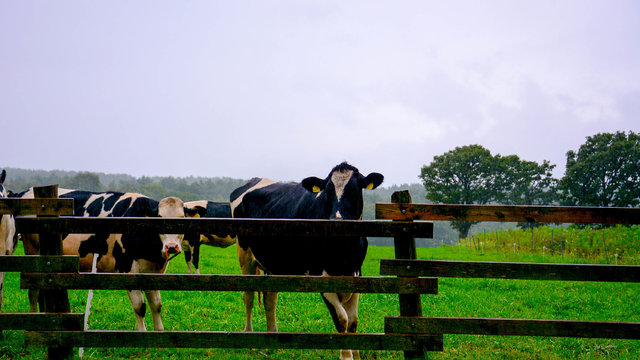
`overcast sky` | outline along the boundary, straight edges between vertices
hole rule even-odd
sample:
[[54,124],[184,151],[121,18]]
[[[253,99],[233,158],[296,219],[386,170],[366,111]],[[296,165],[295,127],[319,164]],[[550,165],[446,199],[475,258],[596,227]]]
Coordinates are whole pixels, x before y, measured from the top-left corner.
[[438,156],[461,145],[480,144],[495,154],[518,155],[520,159],[557,164],[556,177],[563,176],[567,150],[577,150],[586,137],[601,132],[640,131],[640,2],[636,1],[124,1],[0,1],[0,110],[2,155],[0,165],[32,169],[89,171],[154,176],[227,176],[237,178],[261,176],[298,181],[307,176],[325,177],[334,165],[346,160],[366,174],[373,171],[385,174],[385,185],[419,182],[420,168]]

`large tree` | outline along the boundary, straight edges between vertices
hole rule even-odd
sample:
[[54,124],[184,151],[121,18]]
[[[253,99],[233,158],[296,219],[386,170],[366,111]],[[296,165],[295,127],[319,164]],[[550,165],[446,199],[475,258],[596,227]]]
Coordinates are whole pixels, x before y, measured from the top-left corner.
[[610,206],[621,207],[638,206],[640,202],[640,134],[631,132],[601,133],[588,137],[586,141],[577,152],[571,151],[567,152],[566,174],[561,181],[564,203],[569,205],[592,206]]
[[503,189],[504,193],[502,199],[505,204],[520,205],[551,205],[556,199],[558,180],[554,178],[552,172],[555,166],[544,160],[542,164],[532,161],[527,161],[519,159],[516,155],[501,158],[501,164],[502,168],[500,172],[503,177],[504,186]]
[[[485,204],[489,202],[500,200],[502,181],[497,180],[497,171],[499,167],[495,157],[491,155],[490,151],[479,145],[469,145],[457,148],[439,156],[435,156],[431,164],[423,166],[420,176],[427,192],[426,198],[436,203],[469,204]],[[461,238],[467,237],[469,229],[475,222],[465,222],[453,222],[451,226],[458,230]]]
[[[432,163],[423,167],[420,175],[427,193],[426,198],[436,203],[469,204],[478,204],[497,203],[521,205],[540,205],[551,204],[556,198],[556,190],[557,180],[553,178],[552,171],[555,166],[546,161],[541,164],[531,161],[523,161],[517,155],[503,156],[499,154],[494,156],[486,149],[479,145],[470,145],[456,148],[440,156],[435,156]],[[458,231],[461,238],[467,237],[470,228],[476,222],[453,222],[452,226]],[[528,227],[528,224],[518,224],[522,227]]]

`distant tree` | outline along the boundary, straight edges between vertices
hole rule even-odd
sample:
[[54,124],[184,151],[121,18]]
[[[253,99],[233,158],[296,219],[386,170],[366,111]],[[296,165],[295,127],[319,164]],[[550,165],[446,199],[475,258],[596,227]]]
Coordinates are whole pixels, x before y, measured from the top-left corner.
[[171,193],[160,184],[156,182],[152,182],[154,183],[150,183],[142,185],[138,185],[134,190],[134,192],[140,193],[151,198],[156,200],[160,200],[165,197],[172,196],[176,196]]
[[[503,190],[502,202],[506,204],[519,205],[551,205],[557,198],[557,186],[558,180],[554,178],[552,172],[555,167],[546,160],[541,164],[531,161],[525,161],[514,155],[505,157],[501,158],[499,162],[501,167],[500,172],[502,176]],[[542,225],[541,223],[519,223],[518,226],[522,228],[530,228]]]
[[82,190],[91,191],[102,191],[102,185],[99,177],[97,174],[89,172],[80,172],[73,176],[68,178],[60,183],[60,187],[66,188]]
[[506,204],[521,205],[550,205],[557,199],[557,186],[558,180],[554,178],[552,172],[555,167],[545,159],[541,165],[536,162],[520,160],[515,154],[507,157],[502,158],[503,171],[505,175],[504,184],[504,194],[503,199]]
[[[469,204],[483,204],[499,200],[502,195],[503,180],[498,178],[498,165],[496,157],[492,156],[490,151],[479,145],[470,145],[457,148],[439,156],[435,156],[430,165],[423,166],[420,177],[424,185],[428,199],[436,203]],[[458,230],[460,238],[467,237],[470,227],[477,222],[461,221],[463,222],[453,222],[451,226]]]
[[623,207],[638,206],[640,202],[640,134],[631,132],[601,133],[586,138],[586,142],[576,152],[572,150],[567,152],[566,172],[560,183],[560,187],[563,193],[563,203],[568,205],[591,206],[607,206]]

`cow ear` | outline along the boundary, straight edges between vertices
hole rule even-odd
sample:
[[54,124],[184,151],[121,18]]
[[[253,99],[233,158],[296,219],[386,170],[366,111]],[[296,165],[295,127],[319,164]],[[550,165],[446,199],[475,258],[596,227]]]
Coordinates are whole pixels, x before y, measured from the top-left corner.
[[368,190],[372,190],[376,188],[383,182],[384,178],[383,174],[375,173],[375,172],[370,174],[366,177],[362,178],[360,184],[361,187]]
[[206,215],[206,208],[205,208],[201,206],[196,206],[192,208],[188,208],[186,207],[184,208],[185,216],[198,218],[203,217]]
[[322,191],[324,189],[325,185],[325,181],[316,177],[309,177],[304,179],[303,178],[301,185],[306,189],[314,193],[318,193]]
[[196,207],[192,208],[184,207],[184,212],[186,217],[199,217],[199,215]]
[[7,170],[3,169],[1,174],[0,177],[0,184],[3,184],[5,180],[6,176],[6,171]]

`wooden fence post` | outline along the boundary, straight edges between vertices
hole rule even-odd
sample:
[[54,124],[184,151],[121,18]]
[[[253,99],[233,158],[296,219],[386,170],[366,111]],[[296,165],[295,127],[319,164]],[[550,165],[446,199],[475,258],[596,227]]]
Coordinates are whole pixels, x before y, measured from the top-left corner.
[[[417,259],[417,254],[415,238],[411,235],[403,234],[394,238],[395,255],[396,259]],[[422,310],[420,294],[399,294],[400,316],[422,316]],[[407,203],[412,203],[410,192],[406,190],[404,191],[397,191],[392,194],[391,202],[396,204]],[[424,345],[422,350],[412,351],[405,351],[404,354],[405,359],[424,359],[425,355]]]
[[[67,290],[42,290],[44,307],[44,312],[51,313],[70,313],[70,305]],[[63,255],[62,234],[42,233],[39,235],[40,255]],[[48,347],[48,359],[70,359],[73,357],[72,353],[73,347]],[[34,187],[34,198],[58,198],[58,185],[50,185],[41,187]]]

